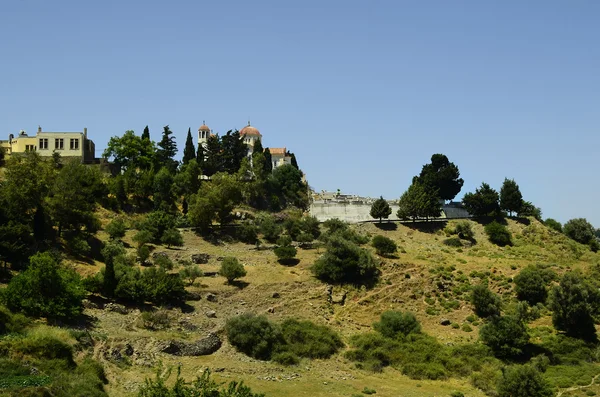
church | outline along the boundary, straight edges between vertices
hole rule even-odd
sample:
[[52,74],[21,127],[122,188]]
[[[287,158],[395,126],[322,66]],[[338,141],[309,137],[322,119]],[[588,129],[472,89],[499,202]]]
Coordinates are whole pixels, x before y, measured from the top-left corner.
[[[253,127],[248,121],[248,125],[240,130],[240,134],[244,142],[248,147],[248,156],[252,155],[253,148],[256,141],[260,141],[264,144],[262,140],[262,135],[257,128]],[[291,164],[291,156],[285,147],[281,148],[269,148],[272,160],[272,167],[274,169],[285,164]],[[198,145],[206,146],[207,141],[210,136],[213,135],[212,130],[204,123],[198,130]]]

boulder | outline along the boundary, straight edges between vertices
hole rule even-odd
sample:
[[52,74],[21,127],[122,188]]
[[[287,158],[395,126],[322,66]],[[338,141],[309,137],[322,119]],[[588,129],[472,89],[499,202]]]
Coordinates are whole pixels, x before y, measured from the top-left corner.
[[206,296],[206,300],[210,302],[217,302],[217,297],[216,295],[212,293],[208,293]]
[[451,325],[451,321],[450,320],[446,318],[442,318],[440,321],[440,325],[446,326]]
[[278,292],[274,292],[272,295],[272,298],[280,298],[280,294]]
[[108,311],[115,312],[121,314],[128,314],[129,310],[124,306],[119,304],[113,303],[109,303],[105,305],[104,309]]
[[204,264],[208,263],[210,256],[209,254],[205,254],[201,253],[199,254],[195,254],[191,255],[191,261],[195,264]]
[[215,352],[221,347],[222,343],[219,337],[215,333],[210,333],[205,337],[195,342],[189,343],[174,340],[169,342],[161,348],[162,352],[178,356],[199,356],[211,354]]
[[216,311],[212,310],[208,310],[210,311],[206,311],[205,314],[208,318],[214,318],[218,317],[216,315]]

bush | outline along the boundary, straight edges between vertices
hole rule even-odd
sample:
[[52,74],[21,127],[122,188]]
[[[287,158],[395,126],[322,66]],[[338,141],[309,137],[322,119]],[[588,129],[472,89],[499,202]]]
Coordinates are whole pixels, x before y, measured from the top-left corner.
[[113,220],[106,226],[105,230],[109,235],[110,239],[119,239],[125,236],[126,228],[125,224],[121,218],[117,218]]
[[126,268],[121,270],[122,272],[118,278],[118,283],[115,292],[115,296],[125,300],[137,303],[143,303],[147,301],[156,304],[169,304],[181,302],[185,295],[185,289],[181,277],[177,274],[168,274],[164,268],[149,268],[141,272],[138,269]]
[[259,230],[257,226],[249,222],[242,222],[238,228],[236,232],[237,237],[239,240],[248,244],[256,244],[258,237],[258,230]]
[[529,335],[524,324],[515,317],[511,316],[503,316],[501,317],[494,317],[480,328],[480,337],[482,342],[491,348],[498,357],[509,358],[519,356],[523,351],[529,340]]
[[163,236],[163,233],[167,230],[174,228],[176,225],[176,218],[172,215],[168,213],[161,210],[154,211],[149,213],[139,226],[139,230],[145,230],[151,233],[152,237],[152,241],[159,242]]
[[3,294],[3,298],[7,307],[13,311],[20,311],[30,316],[39,316],[62,319],[73,319],[82,313],[82,301],[85,296],[85,292],[80,277],[75,271],[62,267],[51,254],[46,252],[33,255],[30,259],[30,265],[24,272],[12,278]]
[[166,270],[172,270],[174,266],[174,264],[172,260],[166,255],[157,255],[154,260],[154,264]]
[[240,278],[246,276],[246,272],[242,264],[234,257],[225,257],[222,262],[222,264],[219,273],[222,276],[226,278],[228,283],[231,284],[235,279]]
[[269,360],[271,357],[276,346],[281,343],[282,339],[280,328],[271,323],[265,316],[257,316],[248,313],[233,317],[227,320],[225,328],[229,342],[233,346],[239,351],[251,357],[263,360]]
[[24,331],[31,321],[23,315],[18,313],[16,314],[11,313],[6,307],[0,306],[0,335],[7,333],[18,333]]
[[486,285],[477,285],[472,288],[470,300],[474,307],[474,311],[476,315],[482,318],[485,318],[493,316],[499,316],[501,309],[501,303],[500,299],[497,295],[490,291]]
[[332,234],[338,231],[342,231],[347,230],[349,226],[348,223],[336,218],[325,220],[327,221],[323,222],[323,226],[327,229],[328,234]]
[[144,245],[139,246],[136,251],[137,251],[137,255],[140,262],[144,263],[149,259],[150,255],[150,250],[148,246],[144,244]]
[[282,236],[277,242],[279,246],[275,248],[274,252],[278,258],[280,263],[286,263],[291,261],[295,257],[297,253],[297,249],[291,245],[292,241],[289,236]]
[[499,397],[552,397],[554,393],[549,384],[543,378],[540,372],[531,365],[516,365],[506,368],[503,372],[497,388]]
[[287,351],[282,351],[284,352],[280,352],[273,354],[272,359],[274,361],[280,364],[288,366],[295,365],[299,364],[300,361],[298,357],[294,353]]
[[563,230],[565,235],[574,240],[580,243],[585,244],[589,244],[595,237],[595,230],[593,226],[584,218],[575,218],[577,219],[572,219],[565,223]]
[[355,244],[339,237],[333,237],[328,243],[326,252],[313,265],[312,270],[316,277],[326,282],[337,283],[350,283],[368,285],[375,283],[379,277],[379,273],[376,262],[370,253],[366,250],[359,247]]
[[179,247],[184,245],[183,237],[182,236],[178,229],[171,228],[164,231],[162,236],[160,240],[162,244],[167,245],[168,248],[175,246]]
[[421,329],[420,324],[413,313],[403,313],[396,311],[386,311],[381,316],[380,321],[373,324],[373,328],[383,336],[394,339],[401,339],[412,333],[420,333]]
[[549,218],[544,221],[544,223],[545,225],[550,228],[558,232],[562,233],[563,229],[562,228],[562,224],[559,222],[551,218]]
[[139,232],[134,235],[133,240],[135,242],[138,244],[138,247],[151,243],[153,240],[153,236],[151,232],[147,230],[140,230]]
[[307,358],[325,359],[336,353],[344,345],[337,333],[330,328],[326,326],[317,325],[309,321],[300,321],[293,319],[287,319],[281,325],[281,329],[284,345],[277,348],[280,350],[291,352],[295,356]]
[[443,240],[443,244],[453,247],[462,247],[463,245],[460,239],[461,238],[454,237],[450,237],[450,238]]
[[469,240],[473,240],[474,238],[474,233],[472,229],[472,224],[468,221],[460,221],[455,225],[454,229],[454,233],[457,234],[460,239]]
[[189,282],[189,286],[193,285],[196,279],[203,276],[203,272],[202,271],[198,265],[188,265],[190,266],[185,266],[180,272],[180,277],[181,275],[182,279],[187,279]]
[[282,227],[278,224],[277,224],[273,216],[268,216],[263,219],[260,224],[260,231],[263,235],[264,239],[269,242],[272,243],[276,242],[280,235],[282,231]]
[[545,303],[548,295],[547,287],[548,281],[544,278],[545,272],[538,267],[531,266],[527,266],[513,279],[518,300],[527,301],[530,305],[534,305],[538,303]]
[[389,238],[384,236],[378,235],[372,238],[372,245],[376,250],[377,254],[383,256],[391,255],[397,251],[397,246],[395,242]]
[[84,236],[80,235],[72,235],[65,239],[67,248],[73,255],[80,256],[84,257],[89,255],[91,248]]
[[162,309],[154,311],[148,311],[142,312],[141,319],[141,324],[144,328],[152,330],[156,330],[165,329],[169,327],[171,320],[168,310]]
[[508,229],[503,225],[495,221],[493,221],[485,226],[484,230],[488,236],[489,241],[499,246],[503,246],[512,245],[511,235]]

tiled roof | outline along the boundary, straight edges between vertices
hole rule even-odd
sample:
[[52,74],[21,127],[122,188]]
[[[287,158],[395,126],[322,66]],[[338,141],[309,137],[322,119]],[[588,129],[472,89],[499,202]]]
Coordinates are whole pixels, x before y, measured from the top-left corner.
[[286,149],[285,147],[283,148],[269,148],[271,154],[282,155],[282,156],[286,154]]

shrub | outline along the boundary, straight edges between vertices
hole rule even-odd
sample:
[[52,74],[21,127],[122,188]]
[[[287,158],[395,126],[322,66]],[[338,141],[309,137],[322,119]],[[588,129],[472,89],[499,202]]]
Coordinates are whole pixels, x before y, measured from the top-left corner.
[[384,236],[378,235],[372,238],[372,245],[376,250],[377,254],[383,256],[390,255],[396,252],[397,246],[395,242],[389,238]]
[[28,318],[23,315],[18,313],[14,314],[10,312],[6,307],[0,306],[0,335],[7,333],[18,333],[23,331],[31,322]]
[[115,296],[136,303],[143,303],[147,301],[156,304],[164,304],[177,302],[181,302],[185,295],[185,289],[181,277],[177,274],[168,274],[164,268],[149,268],[141,272],[137,269],[125,268],[119,277],[117,287],[115,290]]
[[595,230],[593,226],[584,218],[575,218],[577,219],[572,219],[565,223],[563,230],[565,235],[574,240],[580,243],[585,244],[589,244],[595,237]]
[[166,270],[172,270],[174,266],[174,264],[172,260],[166,255],[157,255],[154,260],[154,264]]
[[133,240],[135,242],[138,244],[138,247],[151,243],[153,240],[153,236],[151,232],[147,230],[140,230],[139,232],[134,235]]
[[529,335],[524,324],[515,317],[511,316],[504,316],[500,317],[494,317],[480,328],[480,335],[481,341],[492,349],[497,356],[505,358],[514,357],[520,355],[527,344],[529,340]]
[[226,278],[228,283],[231,284],[235,279],[240,278],[246,276],[246,272],[242,264],[234,257],[225,257],[222,262],[222,264],[219,273],[222,276]]
[[236,232],[237,237],[239,240],[248,244],[255,244],[258,239],[258,227],[252,223],[248,222],[242,222],[238,228]]
[[413,313],[404,313],[396,311],[386,311],[380,316],[380,321],[373,324],[373,328],[382,335],[394,339],[401,339],[412,333],[420,333],[421,329],[420,324]]
[[544,221],[544,223],[545,225],[550,228],[558,232],[562,233],[563,229],[562,228],[562,224],[559,222],[551,218],[549,218]]
[[376,282],[379,276],[379,272],[376,262],[369,252],[359,247],[355,244],[339,237],[333,237],[328,243],[326,252],[313,265],[312,270],[316,277],[324,281],[334,283],[349,283],[370,285]]
[[471,295],[471,302],[474,307],[474,311],[477,316],[484,318],[500,315],[501,305],[500,299],[497,295],[490,291],[486,285],[477,285],[472,288]]
[[293,353],[288,351],[284,351],[282,352],[278,352],[274,354],[273,353],[272,360],[280,364],[288,366],[295,365],[299,364],[299,358]]
[[281,325],[281,329],[283,340],[285,344],[278,349],[290,352],[299,357],[325,359],[336,353],[344,345],[337,333],[330,328],[326,326],[317,325],[309,321],[300,321],[293,319],[287,319]]
[[67,248],[73,255],[84,256],[89,255],[91,248],[84,236],[78,235],[70,235],[66,240],[66,244]]
[[170,324],[171,320],[168,310],[162,309],[154,311],[148,311],[142,312],[141,319],[142,326],[147,329],[154,330],[158,330],[168,328]]
[[460,238],[455,237],[451,237],[444,240],[443,239],[443,244],[453,247],[462,247],[463,245],[460,239]]
[[322,225],[326,228],[328,233],[332,234],[338,231],[342,231],[347,230],[349,226],[348,223],[336,218],[326,220]]
[[282,339],[280,328],[271,323],[265,316],[257,316],[248,313],[228,319],[225,327],[228,340],[238,351],[242,352],[251,357],[264,360],[269,360],[273,353],[275,346],[281,343]]
[[460,239],[471,240],[475,239],[474,238],[474,233],[472,229],[472,224],[468,221],[460,221],[455,225],[454,229],[454,233],[457,234]]
[[183,237],[182,236],[178,229],[171,228],[164,231],[162,236],[160,240],[162,244],[166,244],[169,249],[171,246],[175,246],[179,247],[184,245]]
[[271,243],[276,242],[280,235],[282,231],[282,227],[278,224],[277,224],[273,216],[268,216],[263,219],[260,224],[260,231],[263,235],[264,239]]
[[485,226],[485,231],[488,236],[490,242],[500,246],[512,245],[511,239],[511,235],[508,229],[503,225],[495,221],[493,221]]
[[180,277],[181,275],[182,279],[187,279],[189,282],[189,286],[193,285],[195,281],[198,277],[202,277],[203,273],[199,266],[197,265],[188,265],[190,266],[185,266],[180,272]]
[[527,266],[513,279],[518,300],[527,301],[530,305],[534,305],[538,303],[544,303],[546,300],[548,295],[547,286],[548,282],[544,279],[544,271],[537,267],[531,266]]
[[530,365],[514,365],[507,368],[502,372],[502,377],[498,383],[498,397],[549,397],[555,395],[547,381],[545,381],[539,371]]
[[297,253],[297,249],[294,247],[290,245],[283,245],[274,249],[274,252],[278,258],[280,263],[289,263],[295,257]]
[[[311,241],[318,238],[321,234],[319,226],[319,222],[316,217],[312,216],[305,216],[300,219],[300,224],[301,234],[311,235]],[[301,240],[296,240],[299,241]],[[309,241],[304,241],[307,242]]]
[[125,236],[126,228],[125,224],[121,218],[117,218],[113,220],[106,226],[105,230],[109,235],[110,239],[119,239]]
[[30,257],[30,265],[24,272],[11,279],[3,295],[6,306],[13,311],[21,311],[30,316],[40,316],[63,319],[72,319],[82,313],[82,301],[85,296],[85,292],[80,278],[75,271],[62,267],[50,253],[39,253]]
[[139,230],[145,230],[151,233],[152,237],[152,241],[158,242],[162,238],[163,234],[166,230],[174,228],[176,225],[176,218],[172,215],[168,213],[161,210],[154,211],[149,213],[139,226]]
[[149,259],[150,255],[150,250],[148,246],[144,244],[144,245],[139,246],[136,251],[137,251],[137,255],[140,262],[143,263],[147,261]]

